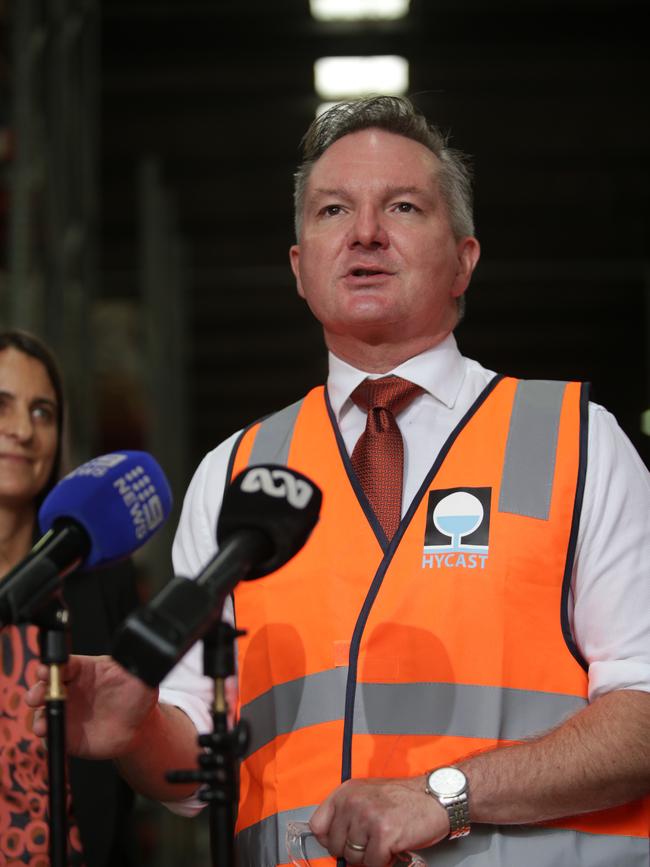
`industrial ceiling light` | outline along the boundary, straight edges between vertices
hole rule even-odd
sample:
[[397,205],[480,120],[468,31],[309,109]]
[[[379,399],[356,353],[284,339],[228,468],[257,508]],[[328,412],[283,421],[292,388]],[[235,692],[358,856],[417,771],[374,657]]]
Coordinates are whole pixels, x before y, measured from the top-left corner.
[[386,55],[388,56],[324,57],[316,60],[314,67],[315,90],[323,100],[335,100],[374,94],[401,95],[407,93],[409,81],[409,62],[403,57]]
[[394,20],[406,16],[409,10],[410,0],[310,0],[311,13],[314,18],[325,21],[338,20]]

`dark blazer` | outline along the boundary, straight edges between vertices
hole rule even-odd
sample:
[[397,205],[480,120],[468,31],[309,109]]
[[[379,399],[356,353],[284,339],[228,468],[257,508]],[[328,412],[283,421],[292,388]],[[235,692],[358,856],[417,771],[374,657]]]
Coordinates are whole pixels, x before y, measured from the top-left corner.
[[[84,851],[86,867],[132,867],[135,863],[131,816],[134,796],[132,791],[117,773],[111,761],[95,761],[71,758],[68,765],[74,812],[77,820]],[[70,575],[64,583],[64,596],[70,610],[72,653],[96,655],[109,653],[116,630],[128,614],[138,603],[135,584],[135,570],[130,560],[117,565]]]

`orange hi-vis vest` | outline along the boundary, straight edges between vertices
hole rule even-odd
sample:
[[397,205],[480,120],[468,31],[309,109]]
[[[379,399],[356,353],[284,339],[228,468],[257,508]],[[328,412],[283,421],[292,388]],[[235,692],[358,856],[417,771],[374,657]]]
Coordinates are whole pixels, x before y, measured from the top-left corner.
[[[537,736],[587,705],[587,668],[572,639],[566,612],[586,467],[587,392],[579,383],[525,381],[496,377],[482,392],[439,453],[389,545],[356,479],[323,388],[314,389],[303,400],[245,430],[232,455],[230,477],[252,464],[277,463],[305,473],[324,491],[321,518],[304,548],[284,567],[260,580],[240,583],[234,594],[236,625],[247,632],[237,645],[241,714],[252,726],[252,742],[241,767],[237,844],[240,867],[272,867],[289,862],[284,838],[288,820],[306,820],[331,791],[347,778],[415,776],[483,750]],[[444,842],[420,853],[434,867],[649,867],[650,804],[647,800],[536,827],[476,825],[465,839]],[[332,867],[334,861],[313,841],[311,864]]]

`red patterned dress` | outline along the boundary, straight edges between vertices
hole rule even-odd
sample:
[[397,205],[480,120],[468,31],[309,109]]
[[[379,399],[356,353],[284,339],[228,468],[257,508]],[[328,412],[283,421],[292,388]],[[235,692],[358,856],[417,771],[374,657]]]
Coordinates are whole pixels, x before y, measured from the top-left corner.
[[[30,731],[33,713],[23,700],[28,685],[35,682],[35,670],[39,663],[38,657],[37,628],[32,626],[9,626],[0,630],[0,864],[4,867],[49,867],[48,846],[48,781],[46,750],[41,740]],[[68,790],[68,816],[69,832],[68,867],[84,867],[82,848]]]

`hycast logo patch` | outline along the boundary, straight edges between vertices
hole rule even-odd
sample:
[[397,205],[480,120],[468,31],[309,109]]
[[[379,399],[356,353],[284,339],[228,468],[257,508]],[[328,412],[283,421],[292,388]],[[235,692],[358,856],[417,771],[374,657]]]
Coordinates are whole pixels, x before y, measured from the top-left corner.
[[431,491],[429,495],[422,564],[422,568],[456,568],[483,569],[488,556],[490,516],[491,488],[456,488],[451,489]]

